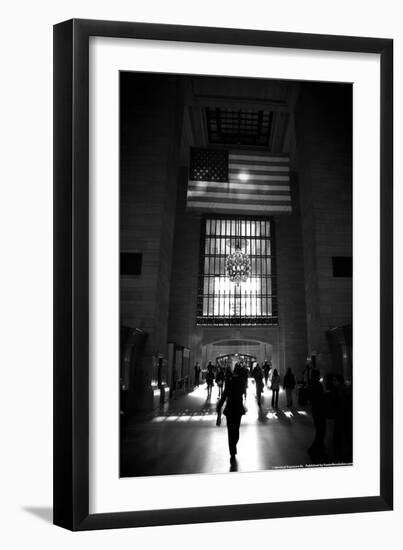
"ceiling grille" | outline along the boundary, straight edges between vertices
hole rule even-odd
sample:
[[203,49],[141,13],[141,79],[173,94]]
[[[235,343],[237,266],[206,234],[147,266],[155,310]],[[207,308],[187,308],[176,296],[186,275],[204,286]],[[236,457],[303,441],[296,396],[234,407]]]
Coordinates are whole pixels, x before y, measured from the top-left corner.
[[218,108],[206,107],[206,117],[209,140],[210,144],[223,144],[253,146],[268,146],[271,132],[273,115],[272,111],[257,110]]

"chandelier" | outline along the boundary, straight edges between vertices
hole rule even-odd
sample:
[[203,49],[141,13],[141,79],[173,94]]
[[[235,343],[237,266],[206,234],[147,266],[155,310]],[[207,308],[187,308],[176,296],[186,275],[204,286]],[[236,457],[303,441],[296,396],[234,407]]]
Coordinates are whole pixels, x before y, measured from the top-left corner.
[[[251,265],[250,260],[248,255],[241,251],[241,246],[238,239],[235,246],[235,251],[230,254],[226,257],[225,268],[229,278],[231,282],[235,282],[238,287],[241,282],[246,282],[250,274],[251,269]],[[241,233],[240,228],[240,220],[237,220],[236,228],[236,232],[239,238]]]
[[227,256],[226,261],[226,271],[228,275],[231,282],[235,282],[237,286],[242,282],[246,282],[250,274],[251,267],[250,260],[247,254],[243,253],[238,245],[233,253]]

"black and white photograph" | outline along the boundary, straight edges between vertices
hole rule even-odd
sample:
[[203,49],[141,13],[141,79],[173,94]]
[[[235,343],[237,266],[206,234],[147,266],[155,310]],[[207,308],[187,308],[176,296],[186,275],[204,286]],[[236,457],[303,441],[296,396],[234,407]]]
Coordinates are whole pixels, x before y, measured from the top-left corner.
[[128,477],[256,472],[291,468],[350,467],[354,464],[353,447],[353,239],[352,131],[353,111],[353,84],[343,83],[134,72],[122,71],[119,77],[120,117],[119,131],[120,147],[120,383],[120,477]]
[[1,547],[7,549],[73,549],[204,550],[207,545],[239,550],[255,545],[303,550],[378,549],[400,540],[403,515],[401,464],[403,460],[402,399],[403,372],[398,365],[403,349],[402,329],[403,229],[402,155],[403,33],[398,1],[388,0],[376,6],[362,0],[263,2],[156,0],[137,2],[23,0],[3,6],[1,116],[3,152],[1,171],[2,280],[1,285],[2,337]]

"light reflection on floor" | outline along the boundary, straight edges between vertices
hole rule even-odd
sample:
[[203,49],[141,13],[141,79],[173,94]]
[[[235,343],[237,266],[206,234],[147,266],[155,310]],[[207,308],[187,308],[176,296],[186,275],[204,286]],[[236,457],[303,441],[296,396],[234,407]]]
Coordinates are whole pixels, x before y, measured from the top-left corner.
[[[166,414],[161,414],[164,410],[160,411],[152,418],[151,422],[155,423],[170,422],[211,422],[214,426],[217,418],[216,411],[216,406],[219,399],[217,387],[213,388],[211,398],[207,399],[207,393],[206,386],[202,385],[191,392],[185,397],[189,401],[189,405],[193,408],[200,407],[199,411],[192,411],[188,408],[181,411],[176,410],[174,401],[165,406]],[[264,389],[261,410],[257,406],[254,381],[249,380],[247,395],[245,402],[247,412],[242,420],[242,425],[250,424],[254,424],[258,421],[266,420],[275,421],[279,421],[279,414],[284,415],[286,419],[291,419],[295,416],[308,416],[307,410],[300,410],[283,408],[275,410],[270,407],[271,401],[271,391],[266,386]],[[285,392],[280,391],[280,396]]]
[[285,391],[280,391],[278,410],[271,407],[271,390],[264,388],[261,408],[257,404],[254,382],[250,380],[245,404],[247,408],[246,414],[242,417],[238,447],[237,461],[235,467],[230,465],[225,417],[221,426],[216,426],[218,393],[217,387],[213,388],[211,398],[207,399],[207,389],[204,384],[189,394],[178,395],[163,405],[154,414],[133,417],[127,421],[127,429],[122,438],[121,466],[120,475],[124,477],[131,477],[153,475],[188,474],[204,473],[247,472],[292,466],[304,467],[310,464],[311,460],[307,451],[313,440],[314,428],[310,410],[300,406],[287,408]]
[[[150,420],[154,423],[160,423],[166,421],[171,422],[175,421],[180,422],[198,422],[202,421],[207,422],[216,422],[217,414],[198,413],[194,413],[191,415],[186,414],[178,415],[170,415],[156,416]],[[303,416],[308,416],[307,411],[296,411],[294,412],[286,410],[282,410],[279,412],[289,419],[293,418],[298,415]],[[255,424],[257,419],[248,414],[246,414],[241,424]],[[270,420],[278,420],[278,412],[274,411],[268,411],[263,415]]]

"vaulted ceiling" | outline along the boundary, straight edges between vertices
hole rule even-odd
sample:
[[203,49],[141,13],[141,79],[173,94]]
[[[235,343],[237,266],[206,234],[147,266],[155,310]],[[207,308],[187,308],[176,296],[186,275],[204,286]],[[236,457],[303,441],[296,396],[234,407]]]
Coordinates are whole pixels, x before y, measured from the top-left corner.
[[185,108],[182,138],[182,165],[187,164],[189,147],[217,147],[257,149],[275,153],[289,153],[292,158],[295,146],[294,125],[294,113],[299,90],[298,84],[290,81],[242,78],[208,77],[187,77],[185,81]]

